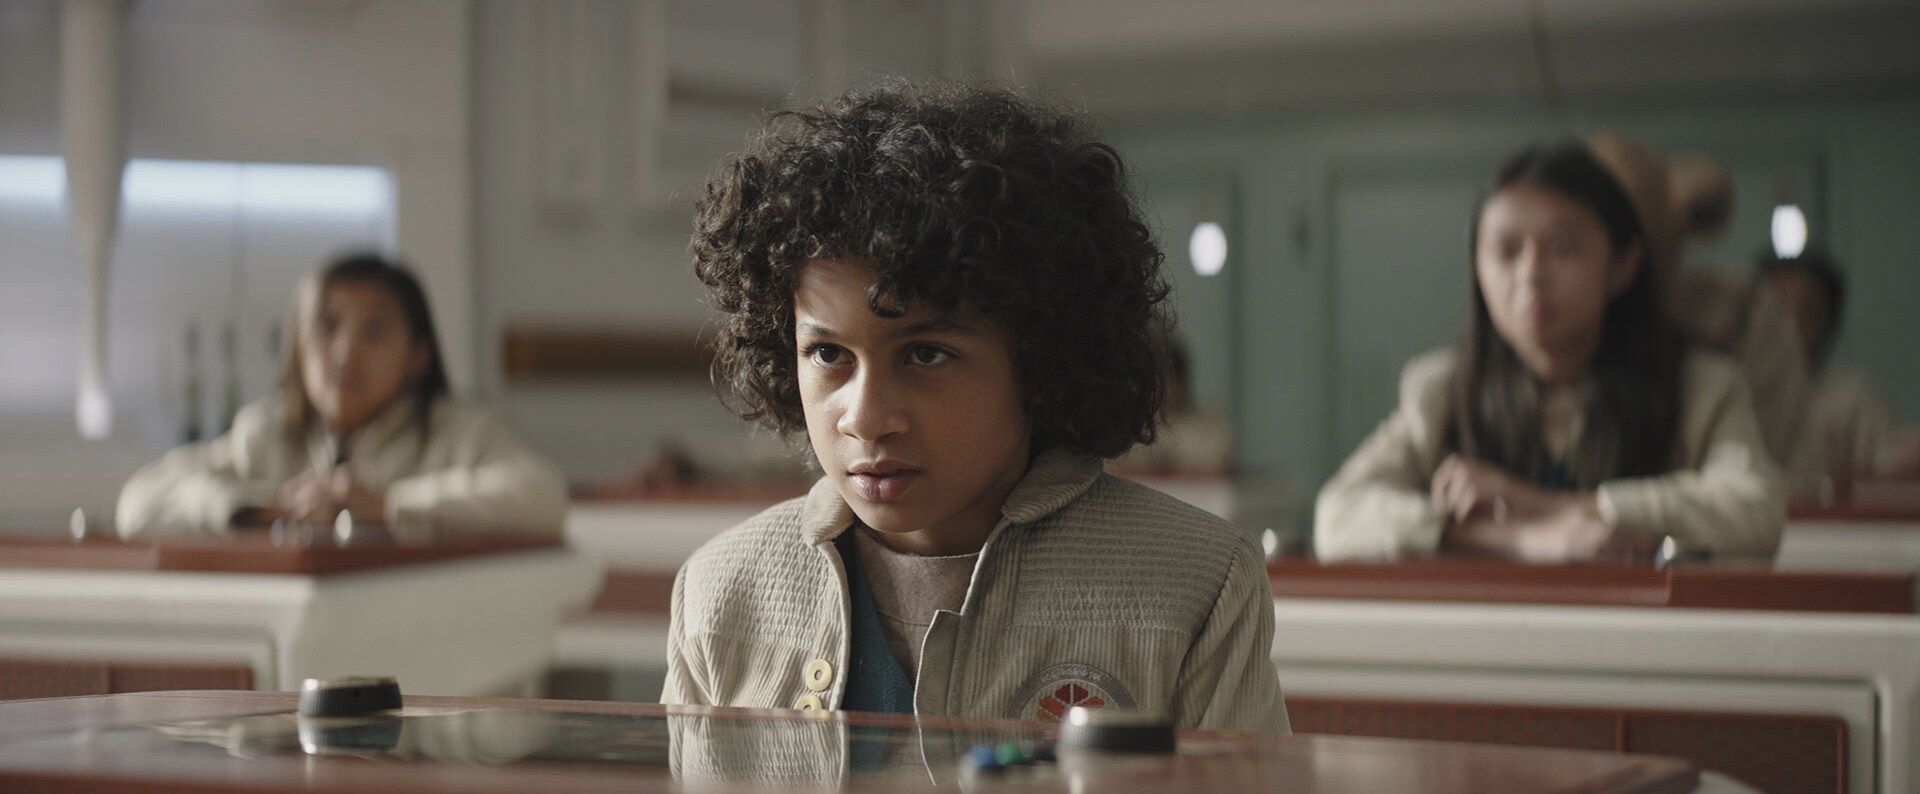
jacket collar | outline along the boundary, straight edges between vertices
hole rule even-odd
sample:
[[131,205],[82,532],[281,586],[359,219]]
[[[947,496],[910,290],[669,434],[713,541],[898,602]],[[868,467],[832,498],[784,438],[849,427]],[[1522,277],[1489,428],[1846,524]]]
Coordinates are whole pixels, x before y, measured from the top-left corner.
[[393,400],[353,434],[343,439],[329,432],[324,421],[316,420],[309,429],[307,445],[316,470],[327,470],[338,458],[338,445],[343,443],[349,446],[347,458],[349,465],[360,457],[373,454],[401,433],[412,429],[412,423],[419,401],[410,395],[404,395],[398,399]]

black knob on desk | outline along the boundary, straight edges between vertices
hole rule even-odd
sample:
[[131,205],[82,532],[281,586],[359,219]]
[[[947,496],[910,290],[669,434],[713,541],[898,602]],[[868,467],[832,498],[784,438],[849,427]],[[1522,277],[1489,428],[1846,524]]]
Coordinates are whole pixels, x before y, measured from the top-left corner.
[[301,715],[313,717],[345,717],[402,708],[402,696],[395,678],[382,676],[350,676],[324,679],[307,678],[302,685],[298,709]]
[[1075,707],[1069,711],[1059,731],[1058,745],[1062,748],[1141,754],[1170,754],[1175,752],[1177,743],[1173,726],[1160,717],[1117,709],[1107,708],[1097,710]]

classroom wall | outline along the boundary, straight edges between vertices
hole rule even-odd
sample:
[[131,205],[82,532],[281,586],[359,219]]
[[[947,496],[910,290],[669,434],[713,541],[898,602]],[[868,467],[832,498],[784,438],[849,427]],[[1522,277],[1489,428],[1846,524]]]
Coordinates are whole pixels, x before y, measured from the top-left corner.
[[[752,445],[744,426],[720,406],[705,379],[682,377],[508,381],[498,349],[508,327],[546,325],[611,327],[660,333],[692,344],[708,321],[703,289],[692,275],[687,248],[693,205],[709,171],[741,147],[753,126],[768,110],[810,100],[833,88],[888,76],[930,77],[1001,72],[1011,68],[1001,3],[904,3],[870,0],[767,3],[750,0],[689,0],[545,4],[484,0],[475,6],[474,157],[478,387],[537,448],[556,459],[576,482],[601,482],[641,468],[664,440],[682,441],[702,457],[739,457]],[[553,174],[547,154],[553,146],[570,147],[588,162],[590,177],[571,184]],[[657,114],[645,110],[649,80],[665,83]],[[648,38],[648,25],[664,25],[665,35]],[[649,61],[648,46],[662,47],[665,54]]]
[[[1175,273],[1202,396],[1237,417],[1242,459],[1254,473],[1287,475],[1305,497],[1391,405],[1391,385],[1406,354],[1451,340],[1464,299],[1463,215],[1485,173],[1513,146],[1548,133],[1610,124],[1639,129],[1664,144],[1709,149],[1729,158],[1742,180],[1742,218],[1732,239],[1703,258],[1744,263],[1764,209],[1783,191],[1815,208],[1816,227],[1855,273],[1854,305],[1836,359],[1872,371],[1905,419],[1920,421],[1920,374],[1905,367],[1906,305],[1920,291],[1905,230],[1920,201],[1920,117],[1912,90],[1920,56],[1901,33],[1916,16],[1908,6],[1869,0],[1796,4],[1722,24],[1660,18],[1661,30],[1599,22],[1557,34],[1559,110],[1552,110],[1517,6],[1485,2],[1460,25],[1399,25],[1384,36],[1297,27],[1293,18],[1232,25],[1203,15],[1255,13],[1260,4],[1211,3],[1180,19],[1192,41],[1137,40],[1141,2],[1120,7],[1067,0],[964,2],[681,0],[423,0],[401,3],[173,1],[131,4],[129,139],[134,157],[373,164],[394,170],[399,187],[398,245],[428,274],[456,382],[493,405],[580,482],[607,479],[643,463],[663,437],[725,447],[745,437],[698,379],[508,382],[499,368],[501,334],[515,324],[608,324],[695,335],[707,319],[684,252],[694,191],[766,108],[878,75],[981,75],[1017,81],[1095,114],[1125,150],[1162,225],[1171,266],[1186,267],[1186,232],[1200,219],[1224,223],[1233,252],[1221,277]],[[0,520],[81,502],[104,508],[125,471],[158,451],[142,440],[80,445],[65,420],[8,431],[6,449],[32,451],[33,467],[0,453]],[[0,0],[0,154],[57,155],[55,2]],[[60,267],[0,255],[10,279],[28,268]]]
[[[396,246],[425,275],[456,389],[499,408],[531,442],[557,459],[577,482],[604,479],[643,464],[660,438],[677,437],[708,447],[747,446],[741,425],[717,406],[706,383],[692,379],[507,383],[500,373],[501,335],[510,324],[599,324],[684,334],[690,342],[707,318],[685,254],[693,196],[708,170],[739,145],[763,111],[834,88],[887,76],[1010,74],[1018,62],[1008,1],[901,3],[884,0],[817,0],[773,4],[740,0],[433,0],[372,3],[170,0],[130,5],[127,45],[128,152],[134,158],[376,165],[392,172],[397,193]],[[0,390],[0,525],[60,526],[75,505],[103,521],[125,476],[174,440],[171,433],[121,430],[109,441],[83,444],[71,431],[70,396],[34,408]],[[0,0],[0,155],[58,156],[58,4],[47,0]],[[55,241],[42,256],[0,251],[0,275],[44,304],[79,295],[71,255]],[[148,288],[191,289],[207,275],[143,273],[118,279],[112,301],[145,304]],[[153,348],[116,350],[120,360],[171,353],[180,338],[180,322],[156,320],[160,327],[117,331]],[[37,345],[58,347],[74,334],[54,311]],[[162,383],[134,391],[174,394],[178,384]],[[248,287],[258,292],[280,282],[275,278],[255,278]],[[117,380],[160,376],[114,371]]]

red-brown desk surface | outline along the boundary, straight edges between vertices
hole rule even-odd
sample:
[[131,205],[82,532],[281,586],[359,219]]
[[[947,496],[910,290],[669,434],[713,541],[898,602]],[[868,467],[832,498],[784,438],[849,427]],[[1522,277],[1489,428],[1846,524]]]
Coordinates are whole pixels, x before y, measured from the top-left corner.
[[[957,761],[928,749],[930,745],[1045,738],[1045,724],[990,720],[916,719],[889,715],[830,714],[821,719],[796,712],[666,707],[651,704],[409,697],[408,710],[495,709],[461,719],[519,717],[506,711],[537,711],[541,720],[571,720],[571,748],[550,748],[563,756],[583,743],[626,761],[566,760],[525,760],[507,763],[404,760],[381,757],[314,757],[295,748],[261,754],[232,755],[217,744],[169,738],[149,725],[290,712],[297,697],[291,693],[171,692],[0,703],[0,790],[36,792],[349,792],[433,792],[578,791],[638,793],[696,788],[702,791],[813,789],[820,784],[784,785],[726,777],[729,758],[747,775],[804,767],[814,758],[780,755],[796,748],[817,748],[822,756],[841,751],[851,733],[904,749],[905,767],[838,775],[839,761],[826,762],[828,787],[843,790],[962,790]],[[1686,762],[1658,757],[1391,740],[1307,736],[1283,737],[1187,732],[1179,756],[1073,758],[1085,790],[1108,792],[1286,791],[1301,794],[1348,792],[1566,794],[1676,794],[1694,789],[1698,773]],[[1067,762],[966,781],[965,791],[1065,791],[1073,787]],[[675,780],[672,765],[630,759],[680,757],[693,749],[671,745],[700,736],[702,780]]]
[[106,539],[71,540],[50,538],[0,537],[0,569],[11,568],[295,574],[319,575],[357,572],[499,554],[561,548],[559,539],[476,539],[417,545],[372,544],[339,546],[322,542],[305,544],[277,542],[266,532],[250,532],[227,536],[185,537],[126,541]]

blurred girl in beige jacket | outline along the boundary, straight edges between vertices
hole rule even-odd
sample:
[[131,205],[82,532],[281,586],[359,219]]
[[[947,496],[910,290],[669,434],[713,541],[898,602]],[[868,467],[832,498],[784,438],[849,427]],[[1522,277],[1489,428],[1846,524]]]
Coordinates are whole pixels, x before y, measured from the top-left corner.
[[1473,303],[1467,336],[1460,346],[1410,361],[1403,375],[1400,405],[1321,491],[1316,508],[1316,547],[1322,559],[1389,558],[1451,550],[1541,563],[1647,555],[1669,536],[1684,550],[1760,555],[1773,551],[1783,520],[1784,500],[1777,470],[1763,446],[1745,382],[1733,362],[1702,352],[1689,352],[1662,306],[1648,262],[1648,239],[1631,198],[1583,144],[1571,142],[1526,150],[1502,168],[1473,228]]
[[122,491],[116,514],[121,536],[161,533],[215,533],[282,520],[328,525],[343,511],[362,523],[384,524],[401,540],[418,540],[445,533],[559,536],[568,497],[559,471],[519,443],[505,426],[481,410],[452,400],[424,291],[408,270],[377,255],[353,255],[335,261],[305,279],[289,307],[278,394],[240,410],[229,433],[210,442],[178,448],[135,474]]

